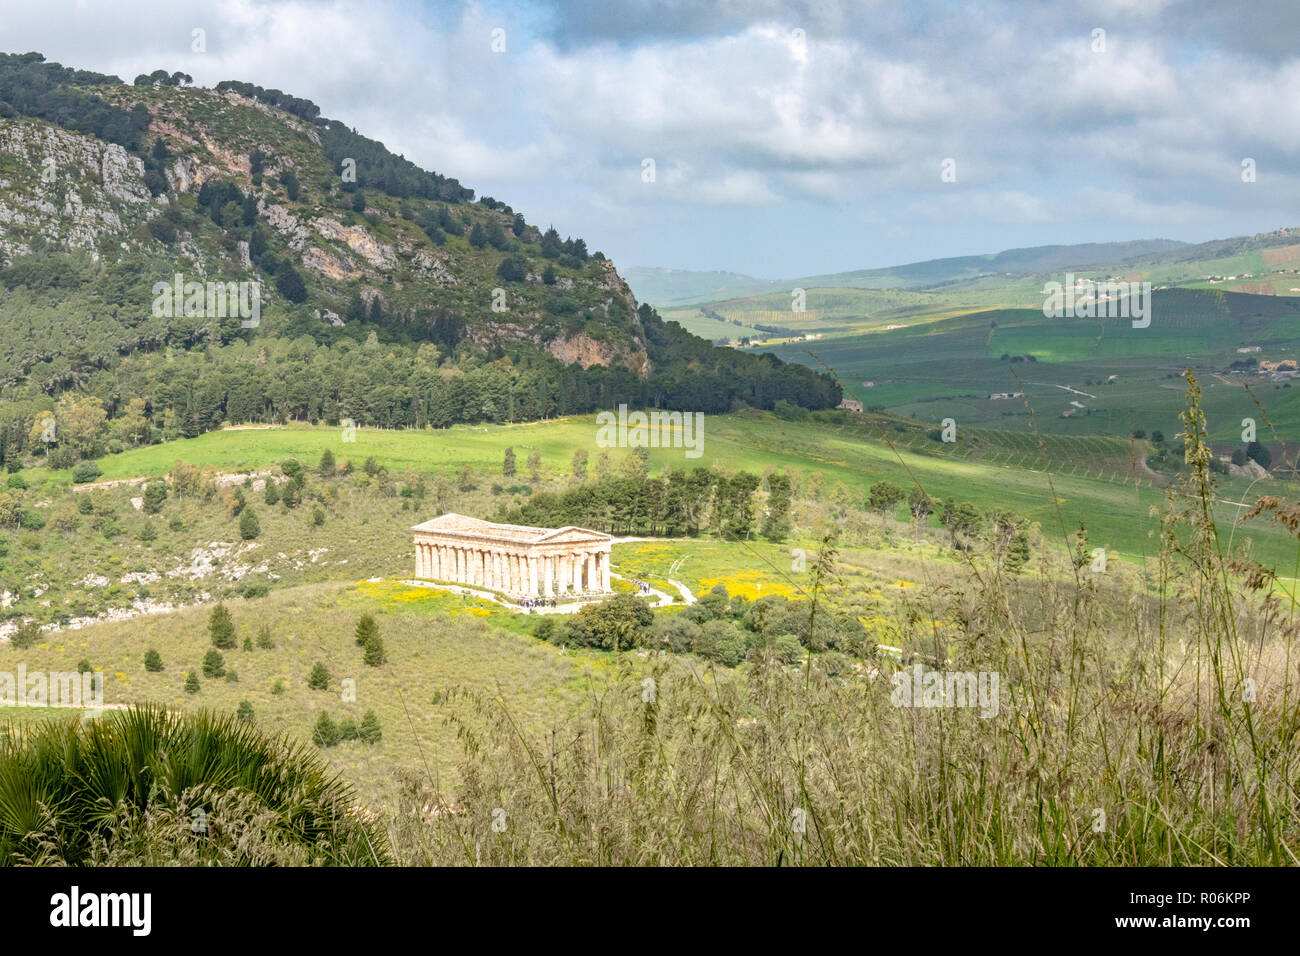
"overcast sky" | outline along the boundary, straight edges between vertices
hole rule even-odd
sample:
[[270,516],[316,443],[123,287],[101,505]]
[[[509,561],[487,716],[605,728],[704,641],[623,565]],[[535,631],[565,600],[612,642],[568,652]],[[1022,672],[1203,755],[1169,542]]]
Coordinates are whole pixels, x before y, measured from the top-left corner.
[[[731,270],[774,279],[1043,244],[1161,237],[1197,241],[1300,224],[1300,2],[1259,0],[1243,5],[1197,0],[1085,0],[1075,3],[791,0],[669,0],[440,3],[387,0],[5,0],[0,48],[131,78],[158,68],[188,72],[203,86],[234,78],[294,93],[427,168],[446,174],[612,256],[617,264]],[[193,29],[206,30],[206,53],[191,52]],[[1255,162],[1255,182],[1242,182],[1245,158]],[[645,181],[646,159],[654,160],[654,182]]]

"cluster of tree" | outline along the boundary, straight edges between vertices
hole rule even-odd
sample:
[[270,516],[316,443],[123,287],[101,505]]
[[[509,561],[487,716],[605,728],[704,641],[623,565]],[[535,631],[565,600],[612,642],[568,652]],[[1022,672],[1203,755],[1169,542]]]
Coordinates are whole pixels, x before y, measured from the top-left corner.
[[122,84],[119,77],[66,68],[56,63],[47,63],[41,53],[0,54],[0,119],[20,115],[34,117],[75,132],[86,133],[135,151],[139,146],[141,133],[149,127],[151,118],[146,106],[138,105],[129,110],[113,105],[83,89]]
[[[539,493],[499,517],[503,522],[546,527],[577,525],[620,535],[630,534],[660,536],[696,535],[706,529],[728,539],[751,539],[760,534],[774,541],[784,538],[790,530],[791,485],[787,476],[775,472],[764,478],[742,471],[732,473],[700,467],[687,471],[672,468],[659,478],[644,474],[644,460],[635,454],[627,459],[623,476],[607,475],[562,492]],[[765,484],[766,497],[761,501],[758,493]]]
[[[807,407],[832,407],[839,401],[838,385],[805,367],[713,346],[656,317],[642,317],[656,372],[644,379],[623,366],[568,367],[549,354],[524,345],[489,362],[469,342],[447,355],[433,343],[403,347],[381,345],[373,333],[364,344],[346,338],[333,346],[320,345],[306,335],[290,340],[265,335],[252,348],[242,339],[190,351],[161,350],[105,359],[98,372],[89,377],[68,365],[68,384],[80,383],[85,397],[51,400],[49,377],[39,376],[30,382],[27,396],[8,391],[0,408],[0,456],[11,471],[19,469],[25,456],[49,454],[52,466],[61,467],[128,447],[201,434],[226,422],[337,421],[347,417],[365,427],[446,427],[456,423],[534,420],[614,408],[619,404],[722,413],[744,404],[764,409],[780,399]],[[446,334],[453,339],[461,333],[449,323]],[[56,424],[51,432],[43,426],[52,418]]]
[[145,86],[162,86],[179,87],[193,84],[193,77],[188,74],[178,71],[169,74],[166,70],[158,69],[149,74],[140,74],[135,77],[133,85],[138,87]]
[[1252,441],[1243,448],[1238,448],[1232,453],[1231,460],[1232,464],[1243,467],[1249,461],[1254,461],[1266,470],[1270,468],[1272,461],[1272,456],[1268,449],[1257,441]]
[[219,92],[234,92],[266,104],[283,110],[310,122],[316,121],[320,114],[319,107],[309,100],[293,96],[276,89],[268,89],[249,83],[231,80],[225,80],[218,83],[215,88]]
[[733,596],[720,584],[679,613],[655,615],[643,599],[626,593],[587,607],[563,621],[553,616],[542,616],[533,631],[536,637],[557,645],[614,650],[643,648],[677,654],[689,653],[732,668],[764,651],[773,653],[785,663],[794,664],[806,658],[810,650],[842,659],[861,658],[870,653],[870,644],[861,626],[849,616],[822,609],[814,616],[807,602],[773,595],[753,602],[742,596]]
[[465,203],[474,201],[474,190],[463,187],[458,180],[424,170],[405,158],[392,153],[381,143],[363,136],[340,121],[330,120],[324,123],[321,132],[322,145],[331,163],[342,173],[344,160],[355,161],[355,183],[344,183],[359,189],[374,189],[398,198],[416,197],[452,203]]
[[326,712],[322,711],[313,730],[312,737],[314,743],[319,747],[330,747],[344,741],[358,740],[368,744],[376,744],[382,737],[382,729],[379,721],[373,710],[366,710],[359,725],[349,715],[336,723]]

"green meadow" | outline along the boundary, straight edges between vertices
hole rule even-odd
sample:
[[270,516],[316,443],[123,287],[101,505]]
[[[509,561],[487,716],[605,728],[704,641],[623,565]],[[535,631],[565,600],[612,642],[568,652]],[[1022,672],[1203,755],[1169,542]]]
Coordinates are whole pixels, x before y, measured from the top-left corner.
[[[949,446],[926,438],[924,424],[829,412],[805,421],[786,421],[765,412],[706,417],[702,456],[689,459],[681,448],[649,449],[650,468],[711,466],[761,473],[772,467],[820,477],[823,496],[841,495],[860,508],[872,483],[886,479],[907,489],[918,484],[934,497],[970,501],[983,510],[999,508],[1016,511],[1039,523],[1047,540],[1064,545],[1066,536],[1084,523],[1094,544],[1137,558],[1151,554],[1158,523],[1149,511],[1165,502],[1165,493],[1146,477],[1136,488],[1132,456],[1150,448],[1144,444],[1130,451],[1127,442],[1084,434],[1066,440],[1054,435],[1035,438],[1027,416],[1012,432],[988,427],[968,429],[959,418],[957,443]],[[99,460],[104,480],[163,475],[179,460],[209,464],[224,472],[268,469],[292,456],[311,466],[326,449],[357,466],[370,456],[393,472],[433,473],[452,478],[467,464],[488,481],[508,484],[524,480],[522,464],[533,451],[540,455],[542,481],[561,481],[570,471],[574,451],[589,451],[593,473],[600,467],[594,415],[518,425],[458,426],[444,430],[358,430],[348,443],[338,427],[298,425],[264,429],[229,429],[161,445],[143,447]],[[1242,529],[1237,541],[1249,536],[1255,558],[1272,567],[1293,558],[1290,539],[1260,519]],[[1215,516],[1223,527],[1233,527],[1252,482],[1223,476]],[[1156,421],[1173,438],[1183,391],[1167,388],[1171,422]],[[513,447],[522,475],[511,479],[498,478],[505,448]],[[610,468],[616,468],[629,451],[608,448]],[[1207,397],[1219,394],[1206,382]]]

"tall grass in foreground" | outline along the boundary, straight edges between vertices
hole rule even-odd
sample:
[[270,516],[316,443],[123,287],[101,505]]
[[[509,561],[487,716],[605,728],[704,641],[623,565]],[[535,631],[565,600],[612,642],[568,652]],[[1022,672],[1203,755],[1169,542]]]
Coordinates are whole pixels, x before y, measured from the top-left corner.
[[355,808],[350,788],[328,774],[315,751],[281,738],[266,736],[245,720],[203,712],[182,716],[156,707],[111,712],[82,724],[76,718],[0,728],[0,865],[362,865],[390,862],[384,835]]
[[[462,784],[448,794],[417,775],[405,780],[405,801],[389,824],[398,861],[411,864],[674,865],[706,864],[1099,865],[1282,865],[1295,863],[1300,834],[1295,743],[1300,717],[1295,690],[1295,607],[1271,590],[1272,574],[1232,551],[1212,519],[1213,484],[1197,385],[1189,374],[1189,405],[1183,416],[1190,481],[1169,491],[1159,550],[1134,586],[1116,573],[1094,573],[1085,534],[1077,537],[1073,559],[1021,578],[987,555],[972,556],[960,579],[932,585],[894,625],[901,646],[928,647],[941,670],[997,672],[1002,687],[999,712],[990,718],[971,708],[895,706],[891,699],[892,663],[869,659],[849,674],[829,675],[812,654],[800,669],[761,653],[740,676],[672,657],[625,656],[613,677],[593,684],[582,716],[539,737],[523,730],[500,698],[470,697],[455,718],[464,750]],[[835,546],[827,541],[813,574],[810,608],[834,593]],[[1300,511],[1267,500],[1258,506],[1300,532]]]

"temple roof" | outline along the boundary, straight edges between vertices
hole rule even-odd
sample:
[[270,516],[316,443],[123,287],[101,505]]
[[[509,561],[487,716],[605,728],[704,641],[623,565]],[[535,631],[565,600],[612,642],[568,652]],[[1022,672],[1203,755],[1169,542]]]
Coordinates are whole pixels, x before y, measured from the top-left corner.
[[423,532],[453,536],[466,536],[480,539],[487,538],[515,544],[533,544],[564,543],[571,541],[612,541],[612,536],[601,532],[570,526],[554,529],[496,523],[454,513],[448,513],[411,527],[412,532]]

